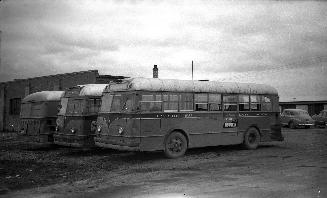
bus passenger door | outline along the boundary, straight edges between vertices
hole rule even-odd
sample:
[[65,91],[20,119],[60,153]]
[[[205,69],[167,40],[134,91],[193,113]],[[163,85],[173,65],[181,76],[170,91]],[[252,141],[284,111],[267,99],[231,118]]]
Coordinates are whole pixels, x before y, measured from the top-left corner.
[[163,136],[162,137],[160,128],[161,124],[161,118],[158,118],[152,115],[148,116],[146,115],[148,114],[141,114],[140,121],[140,132],[141,142],[140,146],[141,150],[147,150],[145,151],[154,150],[160,150],[161,148]]

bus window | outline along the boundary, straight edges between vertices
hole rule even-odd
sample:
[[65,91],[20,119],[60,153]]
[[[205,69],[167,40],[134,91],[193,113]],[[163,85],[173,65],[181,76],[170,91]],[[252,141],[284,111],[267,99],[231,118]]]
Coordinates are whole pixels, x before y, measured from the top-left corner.
[[21,109],[20,116],[23,117],[29,117],[31,113],[31,105],[33,104],[29,103],[24,103],[21,105]]
[[88,100],[88,103],[87,105],[88,111],[86,112],[91,113],[97,113],[99,111],[101,100],[99,99],[92,98]]
[[115,94],[113,97],[111,108],[111,110],[109,111],[114,112],[120,112],[121,110],[121,102],[122,98],[121,94]]
[[68,101],[68,98],[61,98],[60,110],[59,111],[58,115],[64,115],[66,113]]
[[193,111],[193,94],[189,93],[184,93],[180,94],[180,100],[179,107],[180,111]]
[[262,99],[262,111],[272,111],[272,104],[270,98],[266,97],[268,96],[263,96]]
[[197,111],[208,111],[208,94],[196,94],[194,95],[195,109]]
[[224,109],[224,111],[237,111],[237,99],[238,99],[237,95],[223,95]]
[[156,95],[150,94],[144,94],[143,96],[142,94],[141,105],[141,111],[146,112],[152,112],[161,111],[162,109],[162,104],[161,95],[159,94],[154,94]]
[[43,112],[42,103],[32,103],[31,110],[31,116],[42,116],[43,114]]
[[260,97],[259,95],[252,95],[250,96],[251,102],[251,111],[259,111],[261,110]]
[[176,94],[163,94],[163,110],[166,112],[173,112],[178,111],[178,95]]
[[111,108],[112,98],[113,100],[113,95],[109,94],[106,93],[102,98],[101,107],[101,112],[110,112]]
[[69,101],[67,105],[67,113],[74,114],[80,114],[85,111],[83,109],[84,107],[84,100],[80,99],[69,99]]
[[250,110],[250,106],[249,104],[250,100],[249,99],[249,95],[239,95],[239,111],[248,111]]
[[222,110],[221,99],[221,94],[209,94],[209,111],[220,111]]

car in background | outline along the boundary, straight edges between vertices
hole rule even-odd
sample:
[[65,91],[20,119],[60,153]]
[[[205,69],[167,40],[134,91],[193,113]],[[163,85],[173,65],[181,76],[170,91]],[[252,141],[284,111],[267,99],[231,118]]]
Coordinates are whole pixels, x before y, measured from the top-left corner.
[[282,113],[281,114],[281,124],[284,126],[288,126],[288,127],[293,129],[298,127],[302,127],[309,128],[314,125],[315,122],[314,121],[310,116],[307,111],[300,109],[284,109]]
[[312,117],[315,122],[315,126],[320,127],[321,127],[325,128],[327,124],[327,110],[323,110],[317,115],[313,115]]

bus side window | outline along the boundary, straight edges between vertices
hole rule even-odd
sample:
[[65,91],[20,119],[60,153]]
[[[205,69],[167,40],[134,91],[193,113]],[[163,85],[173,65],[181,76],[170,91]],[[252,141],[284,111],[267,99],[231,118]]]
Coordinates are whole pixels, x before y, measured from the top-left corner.
[[269,98],[266,96],[262,96],[262,101],[261,99],[262,103],[261,102],[262,106],[262,111],[272,111],[272,104],[270,98]]
[[222,109],[221,98],[221,94],[209,94],[209,111],[221,111]]
[[223,95],[224,111],[237,111],[237,103],[238,95]]
[[159,94],[155,95],[151,94],[144,94],[143,96],[142,94],[141,105],[141,111],[146,112],[152,112],[161,111],[162,109],[162,104],[161,95]]
[[184,93],[180,94],[180,100],[179,107],[180,111],[193,111],[193,94],[191,93]]
[[239,111],[249,111],[250,109],[250,104],[249,95],[239,95]]
[[194,94],[195,110],[196,111],[208,111],[208,94]]
[[171,111],[173,112],[178,111],[178,94],[163,94],[163,109],[165,112],[169,112]]
[[259,111],[261,110],[260,97],[259,95],[252,95],[250,96],[251,104],[251,111]]

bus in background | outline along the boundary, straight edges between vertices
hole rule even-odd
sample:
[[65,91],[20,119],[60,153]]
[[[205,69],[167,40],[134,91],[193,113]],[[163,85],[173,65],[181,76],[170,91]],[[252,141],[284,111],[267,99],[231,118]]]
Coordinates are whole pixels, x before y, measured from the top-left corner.
[[27,96],[22,100],[20,116],[20,128],[19,139],[26,143],[30,143],[42,145],[49,145],[53,144],[53,133],[55,132],[56,122],[57,115],[61,97],[64,95],[64,91],[42,91],[40,92],[33,93]]
[[107,84],[87,84],[85,85],[80,85],[70,88],[66,91],[64,96],[61,100],[61,107],[57,117],[56,127],[56,131],[54,136],[54,140],[55,144],[66,146],[79,147],[94,147],[94,137],[95,125],[93,125],[97,118],[98,111],[100,107],[102,93]]
[[248,149],[256,149],[260,141],[282,141],[279,107],[279,97],[276,89],[268,85],[245,83],[226,83],[214,81],[201,81],[135,78],[126,80],[119,84],[110,84],[103,93],[101,107],[98,115],[95,142],[97,146],[121,150],[140,151],[148,151],[163,150],[167,157],[174,158],[182,156],[188,148],[236,144],[242,144]]

